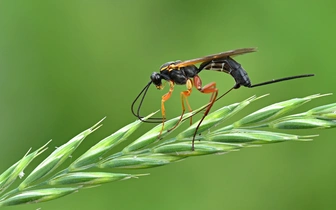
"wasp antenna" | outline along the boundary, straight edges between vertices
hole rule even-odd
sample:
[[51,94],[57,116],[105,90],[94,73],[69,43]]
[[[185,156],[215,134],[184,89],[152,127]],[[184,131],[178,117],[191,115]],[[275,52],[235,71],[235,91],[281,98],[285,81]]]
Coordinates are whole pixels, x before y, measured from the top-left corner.
[[308,77],[314,76],[314,74],[303,74],[305,75],[300,75],[288,77],[272,80],[256,84],[250,86],[249,88],[253,88],[256,87],[270,84],[284,81],[289,80]]
[[[140,120],[143,122],[152,123],[161,123],[163,119],[161,118],[149,118],[145,120],[143,120],[144,117],[140,115],[140,111],[144,100],[146,95],[149,88],[152,83],[152,81],[150,81],[141,91],[138,95],[133,102],[131,106],[131,110],[134,116],[135,116]],[[139,99],[141,97],[141,99],[138,107],[135,110],[135,104]],[[140,96],[142,95],[142,97]]]
[[[147,91],[149,87],[152,82],[151,80],[141,91],[138,95],[133,102],[131,106],[131,110],[134,116],[138,117],[140,120],[139,116],[140,117],[138,113],[139,111],[139,107],[137,113],[135,112],[134,107],[135,104],[139,98],[143,93],[144,91],[148,92]],[[146,94],[147,93],[145,93],[141,100],[140,105],[141,106],[142,101],[143,101]]]
[[145,92],[144,90],[143,96],[140,102],[139,106],[137,110],[137,114],[138,120],[139,118],[142,122],[153,123],[162,123],[163,119],[164,118],[151,118],[153,117],[148,118],[145,120],[143,120],[144,117],[140,115],[140,112],[142,105],[143,102],[149,88],[152,82],[150,82],[146,87]]
[[149,88],[150,84],[150,83],[145,87],[144,91],[143,96],[140,101],[137,111],[137,116],[141,121],[143,117],[141,116],[140,115],[140,110],[145,97]]

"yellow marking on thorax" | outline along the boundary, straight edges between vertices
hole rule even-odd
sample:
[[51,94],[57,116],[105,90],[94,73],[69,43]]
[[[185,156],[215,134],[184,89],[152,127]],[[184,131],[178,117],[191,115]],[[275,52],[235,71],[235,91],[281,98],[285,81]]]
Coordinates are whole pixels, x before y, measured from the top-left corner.
[[180,70],[180,67],[176,67],[178,66],[174,64],[171,64],[171,65],[164,67],[161,69],[159,70],[161,71],[168,70],[169,72],[173,70]]

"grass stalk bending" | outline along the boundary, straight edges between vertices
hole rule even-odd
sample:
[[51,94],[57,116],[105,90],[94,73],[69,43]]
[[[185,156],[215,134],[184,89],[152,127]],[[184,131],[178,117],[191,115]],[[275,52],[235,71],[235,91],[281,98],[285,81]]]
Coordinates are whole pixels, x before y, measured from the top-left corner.
[[[66,169],[58,170],[60,165],[72,155],[85,138],[100,127],[103,119],[90,128],[82,132],[54,151],[24,178],[24,170],[37,156],[46,151],[48,143],[35,151],[29,151],[17,162],[0,175],[0,207],[53,200],[78,191],[83,188],[95,186],[114,181],[136,178],[147,174],[125,174],[108,172],[112,168],[129,168],[133,169],[157,167],[181,160],[193,156],[216,154],[222,154],[252,146],[289,141],[308,141],[317,135],[303,136],[283,133],[284,129],[319,129],[334,128],[336,124],[336,103],[320,106],[298,114],[288,115],[288,112],[314,99],[329,95],[316,94],[302,98],[297,98],[273,104],[258,110],[230,124],[223,127],[218,126],[253,102],[266,96],[257,97],[253,96],[241,102],[232,104],[221,108],[208,115],[200,126],[195,144],[195,151],[191,151],[191,141],[198,122],[196,122],[185,130],[167,139],[168,130],[175,126],[180,117],[166,121],[164,129],[159,140],[158,136],[161,130],[161,125],[158,125],[129,144],[120,151],[113,154],[107,153],[114,147],[124,141],[136,130],[141,126],[142,122],[138,120],[124,127],[100,141],[72,162]],[[23,178],[22,182],[13,190],[7,191],[18,177]],[[182,122],[179,126],[194,113],[199,112],[203,107],[191,113],[185,114]],[[261,130],[266,128],[279,130],[277,132]]]

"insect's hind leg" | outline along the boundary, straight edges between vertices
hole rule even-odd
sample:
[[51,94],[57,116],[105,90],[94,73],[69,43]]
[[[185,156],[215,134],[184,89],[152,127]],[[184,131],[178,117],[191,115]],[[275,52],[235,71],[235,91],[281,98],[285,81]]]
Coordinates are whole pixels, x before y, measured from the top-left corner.
[[212,94],[210,100],[209,104],[201,119],[196,128],[193,136],[192,145],[192,151],[194,151],[194,143],[197,132],[201,124],[204,119],[208,114],[216,99],[218,95],[218,90],[216,87],[216,83],[214,82],[212,82],[202,87],[202,82],[199,76],[197,74],[194,78],[194,85],[200,92],[208,94],[210,93]]

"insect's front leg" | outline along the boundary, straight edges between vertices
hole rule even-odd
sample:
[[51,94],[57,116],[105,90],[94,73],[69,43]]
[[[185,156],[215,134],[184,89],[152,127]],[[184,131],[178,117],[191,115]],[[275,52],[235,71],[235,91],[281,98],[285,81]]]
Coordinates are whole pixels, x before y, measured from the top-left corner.
[[174,89],[174,82],[170,81],[169,82],[170,87],[169,92],[162,96],[161,104],[162,120],[162,128],[158,137],[159,139],[161,135],[164,128],[164,124],[166,117],[165,107],[164,104],[170,97]]

